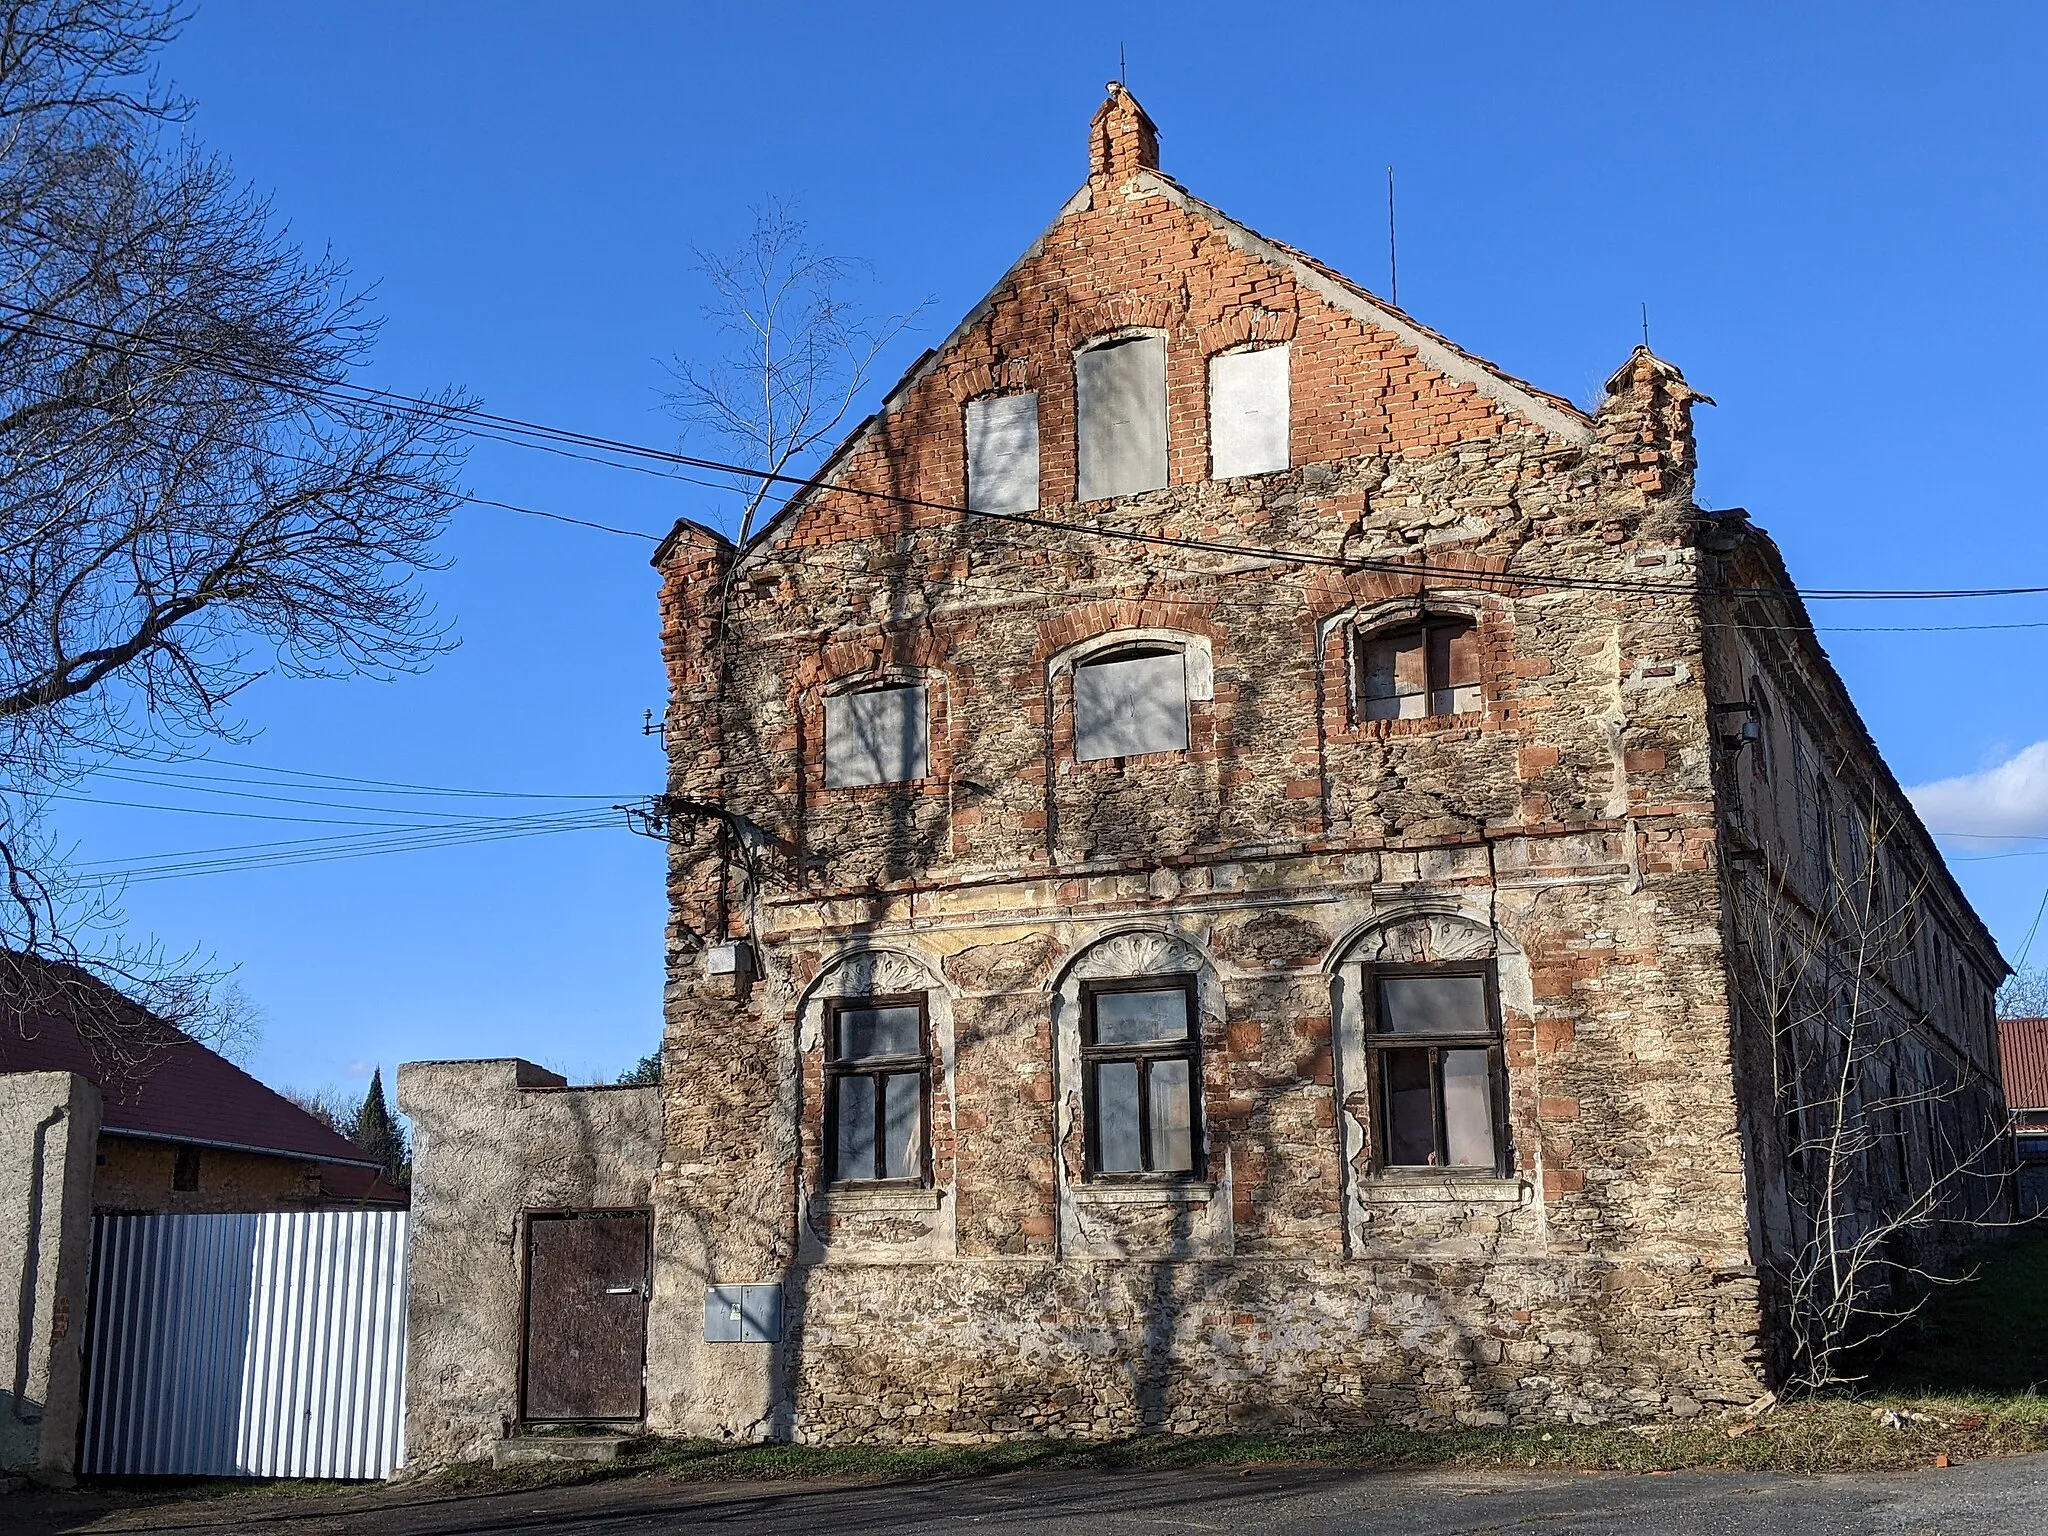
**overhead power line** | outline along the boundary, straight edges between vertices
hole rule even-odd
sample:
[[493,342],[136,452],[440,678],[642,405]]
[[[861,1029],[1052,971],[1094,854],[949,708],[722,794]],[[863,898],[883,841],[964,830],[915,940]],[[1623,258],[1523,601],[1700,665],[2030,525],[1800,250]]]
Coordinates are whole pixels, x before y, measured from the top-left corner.
[[[640,459],[792,488],[792,496],[816,489],[908,507],[1112,540],[1340,569],[1475,583],[1648,594],[1694,594],[1699,588],[1684,582],[1576,576],[1558,572],[1492,572],[1223,540],[1198,539],[1018,512],[998,512],[852,485],[828,486],[817,478],[783,474],[397,392],[337,380],[251,369],[241,360],[195,344],[60,315],[0,300],[0,310],[23,318],[201,359],[231,374],[327,404],[372,405],[405,412],[500,441],[586,459],[594,452],[618,457],[592,459],[615,468],[637,468],[616,458]],[[1797,589],[1806,600],[1941,600],[2044,595],[2048,586],[1947,589]],[[75,345],[80,337],[17,322],[13,330]],[[584,522],[561,514],[466,497],[462,499],[571,523]],[[1734,588],[1731,595],[1784,596],[1780,588]],[[641,539],[654,536],[593,523],[603,531]],[[710,488],[732,493],[739,488],[715,483]]]

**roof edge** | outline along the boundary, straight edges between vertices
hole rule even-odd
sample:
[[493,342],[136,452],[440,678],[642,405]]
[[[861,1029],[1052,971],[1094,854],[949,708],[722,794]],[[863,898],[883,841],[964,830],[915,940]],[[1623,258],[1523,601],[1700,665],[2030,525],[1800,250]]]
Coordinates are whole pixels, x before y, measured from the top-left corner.
[[335,1164],[383,1171],[383,1163],[373,1158],[350,1158],[161,1132],[153,1132],[102,1124],[101,1134],[117,1138],[214,1148],[315,1164]]

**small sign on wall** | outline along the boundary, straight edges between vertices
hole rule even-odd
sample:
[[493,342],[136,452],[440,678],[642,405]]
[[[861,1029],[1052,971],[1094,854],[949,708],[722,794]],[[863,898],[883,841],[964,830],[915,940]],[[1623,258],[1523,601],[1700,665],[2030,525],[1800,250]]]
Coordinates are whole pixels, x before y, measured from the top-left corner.
[[776,1282],[707,1287],[705,1295],[705,1341],[717,1343],[779,1342],[782,1305],[782,1286]]

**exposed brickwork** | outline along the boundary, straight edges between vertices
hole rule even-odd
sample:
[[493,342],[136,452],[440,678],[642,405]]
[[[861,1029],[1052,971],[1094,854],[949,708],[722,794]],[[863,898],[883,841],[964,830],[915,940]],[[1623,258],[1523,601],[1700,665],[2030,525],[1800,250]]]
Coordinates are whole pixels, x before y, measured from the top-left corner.
[[[1733,1056],[1713,734],[1688,388],[1675,369],[1639,349],[1590,417],[1469,357],[1304,259],[1236,227],[1156,174],[1156,131],[1117,88],[1090,127],[1091,176],[1082,194],[837,460],[830,479],[741,554],[686,526],[661,553],[673,796],[745,819],[681,815],[671,865],[670,989],[656,1301],[686,1316],[703,1281],[781,1279],[789,1306],[784,1344],[758,1359],[707,1349],[649,1366],[654,1421],[686,1430],[837,1440],[1332,1424],[1384,1418],[1429,1424],[1678,1415],[1756,1395],[1766,1382],[1753,1200]],[[1392,1178],[1377,1168],[1358,979],[1374,964],[1491,959],[1498,975],[1507,1137],[1506,1178]],[[1081,977],[1197,973],[1206,1183],[1112,1198],[1083,1175],[1074,1027]],[[887,976],[944,1008],[933,1067],[931,1191],[824,1190],[821,1003]],[[1132,326],[1166,337],[1169,484],[1139,497],[1075,506],[1074,348]],[[1200,651],[1211,687],[1190,697],[1188,750],[1084,763],[1074,759],[1071,656],[1118,634]],[[1356,636],[1428,610],[1477,624],[1480,706],[1434,719],[1364,720],[1353,680]],[[1038,392],[1044,516],[1205,542],[1190,550],[964,516],[964,401],[1021,388]],[[853,792],[822,786],[824,697],[854,679],[922,679],[933,698],[928,778]],[[1291,346],[1291,469],[1230,482],[1208,480],[1207,358],[1249,339]],[[704,944],[745,937],[762,965],[751,985],[704,974]],[[1345,569],[1258,555],[1259,546],[1429,569]],[[711,1377],[744,1368],[759,1402]]]

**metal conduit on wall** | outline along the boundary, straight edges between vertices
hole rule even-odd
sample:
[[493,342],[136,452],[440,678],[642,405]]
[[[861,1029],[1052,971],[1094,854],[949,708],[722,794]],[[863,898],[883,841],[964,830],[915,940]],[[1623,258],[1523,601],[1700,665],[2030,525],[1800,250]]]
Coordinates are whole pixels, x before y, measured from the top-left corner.
[[81,1471],[98,1473],[352,1479],[385,1478],[402,1465],[408,1215],[401,1211],[322,1211],[226,1215],[103,1216],[94,1219],[86,1425]]

